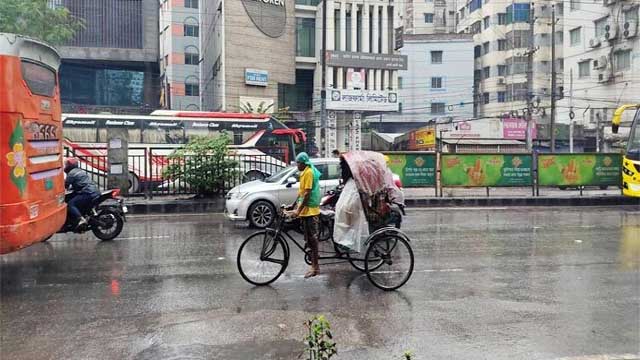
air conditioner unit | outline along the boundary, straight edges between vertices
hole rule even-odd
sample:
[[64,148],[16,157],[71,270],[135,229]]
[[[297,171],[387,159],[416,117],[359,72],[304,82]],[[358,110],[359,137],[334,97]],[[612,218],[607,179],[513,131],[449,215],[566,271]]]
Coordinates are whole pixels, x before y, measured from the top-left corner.
[[600,56],[598,59],[593,61],[593,68],[598,70],[602,69],[606,69],[608,64],[608,60],[606,56]]
[[598,39],[593,38],[595,39],[589,39],[589,47],[591,48],[595,48],[600,46],[601,45],[601,41]]
[[605,32],[604,36],[605,40],[611,41],[611,40],[615,39],[618,35],[618,28],[614,22],[609,22],[605,27]]
[[637,21],[633,20],[632,20],[625,22],[623,26],[623,34],[624,38],[631,38],[636,36],[637,35],[638,25]]
[[505,85],[505,81],[504,77],[498,77],[497,81],[497,85]]
[[604,70],[606,71],[602,71],[597,74],[598,78],[597,79],[598,83],[605,83],[609,82],[612,78],[612,74],[610,71]]

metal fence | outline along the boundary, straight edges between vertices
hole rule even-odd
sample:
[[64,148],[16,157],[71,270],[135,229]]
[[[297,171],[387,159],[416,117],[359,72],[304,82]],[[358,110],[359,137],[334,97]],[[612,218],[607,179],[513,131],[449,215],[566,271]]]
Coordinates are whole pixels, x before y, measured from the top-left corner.
[[[199,156],[192,155],[176,156],[170,156],[165,149],[140,149],[130,148],[128,158],[129,195],[151,197],[161,195],[220,194],[224,194],[234,187],[249,181],[260,180],[275,174],[285,167],[287,164],[269,155],[253,155],[237,154],[229,155],[219,158],[213,155]],[[108,178],[108,157],[104,148],[77,149],[65,148],[65,157],[73,156],[79,159],[79,167],[89,173],[93,180],[100,188],[105,189],[109,187]]]

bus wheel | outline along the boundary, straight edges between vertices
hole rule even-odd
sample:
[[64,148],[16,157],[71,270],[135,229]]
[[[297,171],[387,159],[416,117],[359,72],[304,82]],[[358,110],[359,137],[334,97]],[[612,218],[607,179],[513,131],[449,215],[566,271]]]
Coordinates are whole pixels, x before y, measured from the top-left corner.
[[140,182],[138,176],[132,172],[129,172],[129,189],[128,191],[130,194],[139,192],[140,188]]

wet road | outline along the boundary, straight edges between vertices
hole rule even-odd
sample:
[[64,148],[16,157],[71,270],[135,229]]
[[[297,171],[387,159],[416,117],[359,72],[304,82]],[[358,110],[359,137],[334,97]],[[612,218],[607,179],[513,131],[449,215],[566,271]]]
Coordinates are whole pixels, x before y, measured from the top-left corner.
[[57,235],[47,244],[39,244],[17,253],[1,257],[0,359],[295,359],[302,350],[303,321],[317,314],[325,314],[333,326],[340,359],[398,359],[405,350],[413,350],[416,359],[532,359],[587,358],[602,354],[632,358],[640,355],[640,211],[636,208],[562,208],[476,209],[411,209],[404,226],[412,241],[417,263],[414,275],[400,291],[385,293],[373,287],[365,277],[346,264],[324,266],[322,276],[306,280],[301,277],[306,268],[299,251],[293,250],[293,263],[272,287],[252,287],[239,276],[234,262],[239,244],[252,231],[226,222],[221,215],[184,215],[131,217],[118,241],[102,243],[89,235]]

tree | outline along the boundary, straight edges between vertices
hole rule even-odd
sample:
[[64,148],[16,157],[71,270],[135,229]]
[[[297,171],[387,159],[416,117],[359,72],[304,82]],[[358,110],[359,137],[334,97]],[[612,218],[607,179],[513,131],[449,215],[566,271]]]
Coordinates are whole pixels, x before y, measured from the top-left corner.
[[226,132],[217,137],[193,136],[185,146],[175,151],[169,157],[169,164],[164,171],[164,176],[171,180],[186,184],[199,195],[215,195],[225,190],[232,182],[237,173],[238,162],[230,158],[228,154],[228,145],[232,142]]
[[0,32],[5,32],[23,35],[42,40],[52,45],[56,46],[64,44],[73,38],[76,32],[84,28],[84,20],[72,15],[67,8],[60,6],[58,7],[50,6],[48,0],[0,0]]

